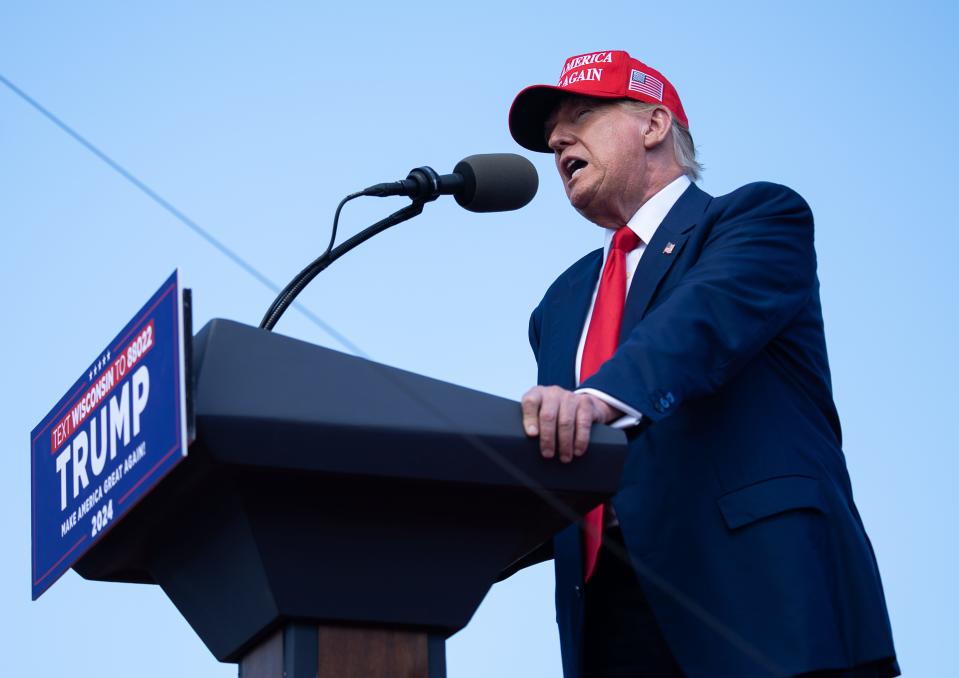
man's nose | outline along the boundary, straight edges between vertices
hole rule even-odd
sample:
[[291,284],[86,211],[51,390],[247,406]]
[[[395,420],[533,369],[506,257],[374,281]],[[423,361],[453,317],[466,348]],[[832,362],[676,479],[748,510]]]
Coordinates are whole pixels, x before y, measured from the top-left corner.
[[547,146],[554,152],[558,152],[573,143],[573,139],[568,127],[562,123],[558,123],[553,128],[547,137]]

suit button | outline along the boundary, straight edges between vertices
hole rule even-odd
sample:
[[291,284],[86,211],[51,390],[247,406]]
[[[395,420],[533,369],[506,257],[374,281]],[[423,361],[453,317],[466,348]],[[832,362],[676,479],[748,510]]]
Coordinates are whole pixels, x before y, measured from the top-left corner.
[[662,411],[669,408],[670,406],[670,401],[664,397],[660,399],[658,404],[662,409],[658,411]]
[[573,588],[575,593],[578,598],[582,598],[583,594],[583,588],[581,585],[577,585]]
[[665,397],[668,401],[670,404],[674,404],[675,400],[674,395],[670,392],[665,393]]

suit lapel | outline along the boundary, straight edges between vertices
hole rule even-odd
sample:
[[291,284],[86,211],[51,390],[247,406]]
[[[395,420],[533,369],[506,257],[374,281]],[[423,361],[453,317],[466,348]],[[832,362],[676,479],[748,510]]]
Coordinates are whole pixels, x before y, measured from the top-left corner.
[[603,261],[603,250],[597,250],[579,271],[569,279],[567,294],[558,296],[552,301],[550,330],[556,339],[555,348],[552,352],[549,372],[547,378],[550,383],[569,389],[575,388],[575,359],[590,303]]
[[[623,317],[620,341],[628,334],[633,325],[640,320],[648,307],[658,285],[680,253],[690,232],[712,198],[693,184],[683,194],[666,216],[654,235],[641,259],[628,293]],[[549,352],[548,363],[540,381],[545,384],[554,384],[569,389],[575,388],[575,359],[590,303],[603,263],[603,249],[592,253],[575,274],[570,276],[566,293],[555,297],[551,304],[548,332],[555,340],[554,348]]]
[[626,299],[620,334],[620,344],[624,341],[634,326],[643,316],[650,303],[659,284],[672,265],[678,258],[691,230],[696,224],[711,199],[711,197],[692,183],[668,213],[647,245],[638,265]]

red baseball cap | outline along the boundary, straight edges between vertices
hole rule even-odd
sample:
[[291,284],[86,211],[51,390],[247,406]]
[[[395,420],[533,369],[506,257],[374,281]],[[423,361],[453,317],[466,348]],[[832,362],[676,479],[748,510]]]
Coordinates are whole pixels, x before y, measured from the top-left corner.
[[626,51],[601,51],[569,57],[566,61],[557,85],[536,85],[525,88],[515,98],[509,114],[509,128],[514,139],[522,146],[532,151],[551,152],[546,142],[544,126],[547,117],[561,98],[568,94],[608,99],[631,99],[665,106],[688,129],[688,121],[676,89],[660,72],[633,58]]

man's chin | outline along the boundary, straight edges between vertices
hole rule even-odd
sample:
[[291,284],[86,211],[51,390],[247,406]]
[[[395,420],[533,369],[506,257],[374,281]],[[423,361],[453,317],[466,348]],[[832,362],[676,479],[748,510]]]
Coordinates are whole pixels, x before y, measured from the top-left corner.
[[580,196],[574,195],[568,196],[571,206],[582,216],[586,219],[594,223],[597,223],[596,219],[598,215],[590,207],[594,205],[594,201],[590,198],[593,196]]
[[588,211],[589,206],[592,202],[593,195],[591,191],[580,189],[574,189],[571,191],[567,190],[567,196],[572,207],[582,214],[584,211]]

